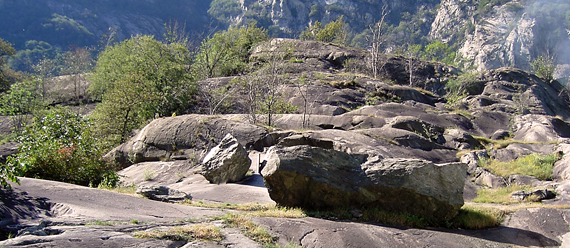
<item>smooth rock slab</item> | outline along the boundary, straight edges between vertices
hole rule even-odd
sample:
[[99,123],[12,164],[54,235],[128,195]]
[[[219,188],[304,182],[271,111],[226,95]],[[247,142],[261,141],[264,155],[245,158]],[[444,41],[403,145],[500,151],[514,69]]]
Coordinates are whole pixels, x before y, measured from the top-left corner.
[[290,207],[300,207],[312,210],[321,210],[339,208],[377,208],[381,210],[396,212],[403,212],[431,219],[446,220],[454,217],[463,204],[463,193],[464,183],[467,173],[467,166],[462,163],[453,163],[438,165],[424,160],[414,159],[384,159],[379,156],[370,156],[354,154],[304,145],[290,147],[274,146],[268,152],[266,158],[266,165],[261,173],[263,177],[271,198],[280,205]]

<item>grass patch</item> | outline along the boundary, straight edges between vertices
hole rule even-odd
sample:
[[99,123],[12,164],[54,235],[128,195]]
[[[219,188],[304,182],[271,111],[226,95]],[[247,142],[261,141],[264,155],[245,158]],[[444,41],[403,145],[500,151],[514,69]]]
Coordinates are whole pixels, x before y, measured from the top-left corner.
[[245,216],[241,214],[230,213],[222,217],[225,224],[231,227],[236,227],[240,229],[245,236],[261,244],[265,247],[275,246],[275,242],[277,238],[272,236],[262,227],[252,222],[249,217]]
[[479,166],[489,170],[492,173],[499,176],[506,177],[510,175],[516,174],[532,176],[536,177],[541,180],[551,180],[553,171],[554,164],[563,157],[558,153],[548,154],[550,155],[535,154],[531,154],[513,161],[507,162],[503,162],[491,159],[487,159],[479,160]]
[[101,184],[96,188],[106,190],[118,193],[132,195],[136,195],[137,186],[133,184],[127,186],[123,185],[120,185],[115,187],[111,187],[104,185]]
[[487,207],[474,205],[464,205],[460,210],[457,216],[450,221],[448,223],[447,227],[452,228],[457,228],[474,230],[483,229],[499,226],[502,221],[507,214],[509,214],[509,211],[499,209],[491,207]]
[[453,114],[461,115],[465,117],[470,119],[474,119],[476,117],[470,113],[470,112],[466,110],[457,109],[450,112]]
[[222,209],[228,209],[241,211],[245,211],[247,213],[241,213],[241,215],[252,217],[266,217],[289,218],[302,218],[307,216],[303,210],[299,208],[293,208],[279,207],[274,204],[269,203],[267,204],[251,203],[241,204],[219,203],[208,203],[201,201],[186,201],[184,204],[192,206],[199,207]]
[[480,136],[472,136],[484,145],[490,149],[497,149],[504,148],[511,144],[534,144],[545,145],[554,144],[558,144],[560,143],[555,141],[549,142],[539,142],[523,141],[511,139],[496,140],[492,140],[492,139]]
[[[532,191],[533,188],[531,186],[523,185],[511,185],[511,186],[495,188],[493,189],[482,189],[477,192],[477,197],[472,201],[478,203],[484,203],[509,204],[516,204],[521,202],[517,200],[510,197],[513,192],[524,190],[525,191]],[[531,202],[530,201],[525,202]]]
[[104,221],[96,220],[96,221],[85,223],[86,226],[113,226],[121,223],[118,222],[110,221]]
[[163,240],[184,241],[188,241],[188,242],[196,240],[211,241],[221,241],[223,238],[219,228],[212,225],[194,225],[190,226],[176,227],[165,230],[142,231],[133,233],[134,238],[147,239],[159,239]]

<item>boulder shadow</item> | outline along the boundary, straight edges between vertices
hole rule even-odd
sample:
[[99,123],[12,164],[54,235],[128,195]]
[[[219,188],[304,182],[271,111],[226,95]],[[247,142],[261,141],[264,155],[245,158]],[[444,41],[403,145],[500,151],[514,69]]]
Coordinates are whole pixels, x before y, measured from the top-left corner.
[[236,184],[252,186],[266,188],[265,184],[264,183],[263,178],[261,175],[257,174],[252,174],[254,175],[249,176],[238,182],[236,182]]

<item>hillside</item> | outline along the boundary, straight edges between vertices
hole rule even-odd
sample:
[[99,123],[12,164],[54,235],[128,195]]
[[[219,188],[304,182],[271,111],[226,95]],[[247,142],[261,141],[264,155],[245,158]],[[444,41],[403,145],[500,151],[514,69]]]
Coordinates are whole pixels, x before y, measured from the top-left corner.
[[209,7],[209,1],[190,1],[178,0],[165,3],[158,3],[152,0],[139,1],[133,0],[125,0],[111,1],[107,0],[99,1],[51,0],[46,1],[30,0],[21,1],[17,0],[5,0],[0,2],[0,25],[4,28],[0,29],[0,37],[14,44],[15,48],[19,50],[26,48],[25,43],[30,40],[43,41],[66,50],[71,46],[95,46],[104,36],[114,35],[116,40],[120,41],[138,34],[148,34],[161,37],[164,32],[164,24],[175,20],[184,25],[190,30],[201,30],[208,21],[207,11]]
[[[23,178],[21,183],[6,193],[5,208],[0,208],[5,226],[0,226],[0,234],[18,233],[16,238],[0,241],[0,246],[75,247],[75,242],[83,242],[84,246],[141,247],[155,246],[160,241],[172,247],[204,246],[209,247],[224,247],[230,244],[240,247],[259,247],[270,245],[313,247],[376,247],[379,243],[394,247],[429,246],[462,247],[514,247],[567,246],[570,193],[570,123],[569,99],[558,82],[546,82],[532,74],[515,68],[502,68],[460,76],[454,68],[434,62],[415,60],[411,85],[407,68],[410,59],[394,55],[381,55],[382,70],[377,78],[371,77],[364,65],[367,51],[325,43],[287,39],[272,39],[255,47],[249,59],[251,70],[237,76],[209,78],[199,82],[200,86],[231,90],[214,114],[193,114],[156,118],[128,140],[104,156],[124,169],[119,171],[121,184],[128,189],[166,189],[167,193],[157,193],[161,198],[186,193],[184,205],[159,203],[102,190],[43,180]],[[246,87],[226,87],[247,82],[277,82],[271,95],[294,107],[286,113],[272,115],[248,112]],[[207,240],[192,238],[182,240],[168,235],[139,237],[141,231],[151,233],[212,224],[221,235],[217,239]],[[212,158],[231,165],[220,177],[235,173],[231,168],[246,165],[238,180],[213,182],[207,176],[211,169],[204,165]],[[482,199],[479,194],[506,191],[503,198]],[[248,232],[248,228],[267,232],[263,241]],[[220,91],[212,91],[201,96],[204,105]],[[455,93],[448,82],[461,84]],[[235,158],[234,147],[244,153]],[[248,224],[240,227],[234,217]],[[522,170],[523,165],[530,165],[531,171]],[[513,165],[504,172],[497,168]],[[244,163],[225,162],[245,159]]]
[[532,62],[539,56],[550,56],[558,67],[557,78],[567,77],[570,63],[570,40],[567,32],[570,28],[570,4],[563,0],[548,1],[542,0],[471,0],[358,1],[339,0],[249,1],[227,0],[201,1],[176,1],[165,3],[158,3],[154,1],[100,1],[96,2],[60,0],[38,1],[24,1],[6,0],[0,2],[0,22],[4,28],[0,32],[0,37],[14,44],[18,50],[41,48],[37,43],[25,44],[31,40],[42,41],[66,51],[71,46],[91,46],[108,41],[110,36],[120,41],[137,34],[152,34],[161,39],[164,32],[164,24],[173,21],[186,24],[186,32],[199,34],[203,33],[206,27],[224,29],[228,26],[241,25],[253,21],[268,30],[271,36],[295,38],[309,25],[319,22],[326,24],[342,16],[348,25],[349,33],[345,44],[364,48],[368,46],[367,37],[370,33],[369,27],[380,20],[383,6],[387,6],[385,34],[387,41],[384,48],[387,52],[404,52],[411,44],[420,44],[424,46],[436,41],[442,41],[462,56],[462,66],[485,70],[508,66],[530,70]]

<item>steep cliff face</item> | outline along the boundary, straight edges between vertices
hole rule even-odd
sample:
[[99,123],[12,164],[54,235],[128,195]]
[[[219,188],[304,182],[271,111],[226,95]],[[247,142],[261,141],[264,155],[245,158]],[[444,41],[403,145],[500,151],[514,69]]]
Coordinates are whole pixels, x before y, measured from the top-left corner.
[[[232,25],[255,20],[276,36],[296,36],[309,25],[319,21],[325,24],[343,15],[350,27],[356,40],[360,36],[365,36],[369,25],[379,20],[383,4],[388,5],[390,13],[387,17],[392,43],[388,47],[404,46],[408,43],[427,43],[440,40],[457,49],[469,66],[482,70],[492,69],[509,66],[530,70],[532,61],[538,56],[552,56],[559,65],[570,64],[570,41],[566,32],[570,27],[570,3],[566,0],[452,0],[378,1],[319,0],[235,0],[237,8],[219,12],[212,17],[226,16],[220,20]],[[222,3],[233,2],[229,0],[214,0],[210,9],[221,9]],[[353,40],[353,44],[359,43]]]
[[401,0],[389,1],[385,0],[379,1],[330,0],[218,0],[214,0],[209,11],[212,16],[222,22],[232,25],[239,24],[253,20],[257,21],[260,25],[268,28],[277,35],[296,36],[308,26],[318,20],[325,24],[336,19],[342,15],[352,30],[358,33],[368,29],[369,25],[378,21],[382,12],[382,6],[387,5],[390,11],[386,21],[397,26],[403,15],[412,15],[419,11],[432,11],[441,0],[415,0],[409,1]]
[[538,56],[548,56],[553,58],[561,70],[566,64],[570,64],[569,54],[570,36],[565,34],[570,25],[570,3],[562,0],[546,1],[537,0],[525,1],[501,1],[505,4],[495,3],[496,1],[442,0],[429,34],[432,39],[442,39],[443,41],[455,43],[463,57],[470,61],[468,65],[475,66],[479,71],[506,66],[511,66],[527,70],[531,69],[531,62]]

